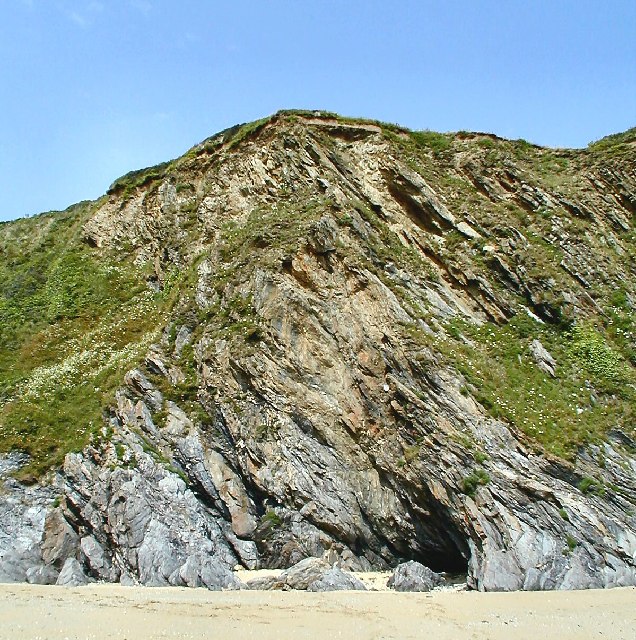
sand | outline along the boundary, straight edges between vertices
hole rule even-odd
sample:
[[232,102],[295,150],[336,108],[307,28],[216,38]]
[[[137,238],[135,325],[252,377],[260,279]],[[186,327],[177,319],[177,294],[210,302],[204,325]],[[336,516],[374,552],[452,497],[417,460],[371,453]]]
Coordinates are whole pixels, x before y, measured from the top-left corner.
[[574,640],[608,638],[615,640],[634,640],[636,636],[636,588],[624,588],[604,591],[488,593],[445,591],[428,593],[360,592],[335,592],[318,594],[302,592],[211,592],[201,589],[124,587],[104,584],[75,588],[7,584],[0,586],[0,638],[16,640],[63,639],[125,639],[129,640],[195,638],[240,640],[247,637],[260,640],[347,639],[376,640],[426,638],[432,640],[491,639]]

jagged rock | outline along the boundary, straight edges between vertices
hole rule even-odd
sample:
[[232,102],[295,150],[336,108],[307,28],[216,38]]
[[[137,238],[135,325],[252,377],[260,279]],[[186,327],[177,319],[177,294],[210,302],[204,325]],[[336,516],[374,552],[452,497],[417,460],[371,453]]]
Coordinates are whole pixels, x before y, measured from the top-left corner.
[[124,377],[124,381],[132,390],[141,394],[149,406],[155,411],[160,410],[163,404],[163,396],[150,382],[144,374],[137,368],[126,373]]
[[73,558],[68,558],[65,562],[60,572],[56,582],[58,586],[74,587],[81,586],[88,584],[89,580],[85,574],[82,567],[77,559]]
[[297,590],[307,590],[311,584],[322,579],[326,572],[331,569],[330,565],[320,558],[311,557],[302,560],[282,573],[279,579],[286,584],[289,588]]
[[338,231],[337,226],[330,217],[323,217],[313,227],[309,238],[309,242],[313,250],[318,254],[326,254],[335,250]]
[[65,518],[61,509],[57,508],[49,512],[45,522],[42,545],[42,559],[45,564],[53,566],[60,570],[68,558],[77,557],[79,544],[79,538],[76,532],[72,528]]
[[191,329],[184,325],[179,328],[176,335],[175,340],[174,352],[176,357],[180,357],[182,352],[186,345],[190,343],[192,339],[192,333]]
[[321,592],[341,590],[357,590],[366,591],[366,586],[358,579],[354,576],[341,570],[336,567],[332,567],[325,572],[319,579],[309,584],[306,591],[315,592]]
[[555,371],[557,364],[551,354],[547,351],[539,340],[535,339],[530,343],[530,351],[535,361],[540,369],[551,376],[555,378]]
[[112,564],[102,545],[92,536],[84,536],[80,542],[80,547],[86,564],[92,573],[101,579],[109,581],[116,581],[118,577],[118,571],[112,567]]
[[[27,486],[20,483],[10,476],[30,461],[28,456],[18,452],[13,452],[6,455],[0,454],[0,573],[9,576],[13,571],[8,568],[8,562],[21,564],[25,557],[29,556],[34,548],[39,547],[41,542],[47,514],[59,493],[56,489],[47,483]],[[22,576],[24,571],[20,568],[19,572]],[[37,551],[36,555],[41,555],[41,551]],[[18,557],[23,558],[18,563]]]
[[77,454],[69,455],[65,463],[65,481],[67,489],[67,500],[73,511],[82,521],[96,523],[92,535],[83,537],[79,546],[91,571],[101,579],[116,580],[120,574],[127,575],[143,584],[156,586],[167,585],[191,556],[202,554],[213,556],[225,567],[235,566],[237,557],[228,539],[233,540],[230,528],[224,533],[213,514],[201,504],[179,476],[166,470],[148,453],[144,451],[137,437],[123,430],[120,438],[133,453],[138,467],[128,470],[117,468],[103,469],[100,463],[102,454],[97,451],[88,452],[87,457]]
[[182,584],[191,587],[205,587],[210,590],[237,590],[245,587],[241,581],[225,566],[212,556],[190,555],[185,562],[177,571],[178,575],[171,576],[170,583],[177,586]]
[[41,552],[39,548],[35,545],[27,549],[7,551],[0,560],[0,583],[26,582],[29,570],[33,568],[37,569],[42,566]]
[[397,591],[406,592],[424,592],[429,591],[443,583],[443,577],[429,568],[415,561],[408,561],[397,566],[387,582],[387,586]]

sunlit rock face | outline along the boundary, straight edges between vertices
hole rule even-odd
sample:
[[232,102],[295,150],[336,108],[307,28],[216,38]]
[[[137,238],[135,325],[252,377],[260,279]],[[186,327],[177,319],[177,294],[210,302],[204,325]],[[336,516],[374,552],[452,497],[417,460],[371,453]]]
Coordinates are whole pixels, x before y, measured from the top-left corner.
[[[469,587],[485,590],[578,589],[636,584],[635,329],[636,184],[634,131],[602,141],[585,150],[553,150],[482,134],[435,134],[315,112],[286,112],[212,137],[173,162],[120,178],[103,198],[65,212],[0,226],[0,266],[9,284],[2,289],[6,349],[1,352],[0,441],[7,455],[0,459],[0,579],[65,584],[99,581],[237,589],[233,566],[286,568],[312,556],[345,570],[385,569],[413,559],[436,572],[467,573]],[[29,283],[36,265],[42,265],[31,286],[45,310],[36,316],[18,282]],[[13,320],[19,302],[22,323]]]

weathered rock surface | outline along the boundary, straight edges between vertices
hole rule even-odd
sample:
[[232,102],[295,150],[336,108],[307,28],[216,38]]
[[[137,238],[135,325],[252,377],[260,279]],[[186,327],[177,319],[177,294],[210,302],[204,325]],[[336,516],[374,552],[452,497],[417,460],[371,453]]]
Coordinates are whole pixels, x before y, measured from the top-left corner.
[[531,342],[530,351],[538,366],[541,370],[553,377],[555,376],[555,371],[557,363],[550,353],[545,348],[540,341],[535,339]]
[[89,581],[87,577],[84,573],[83,569],[78,560],[74,558],[68,558],[65,562],[57,578],[56,584],[59,586],[74,587],[86,585]]
[[307,590],[311,592],[321,592],[341,590],[359,590],[366,591],[365,585],[358,579],[354,576],[335,567],[333,567],[328,570],[317,580],[308,585]]
[[430,591],[444,582],[443,577],[422,564],[415,561],[409,561],[398,565],[387,582],[387,586],[397,591],[406,592],[425,592]]
[[[280,579],[264,579],[247,587],[304,589],[361,588],[344,570],[385,569],[413,559],[395,573],[394,589],[431,586],[437,571],[467,572],[470,587],[485,590],[589,588],[636,584],[636,447],[628,416],[600,439],[585,433],[569,461],[543,451],[520,417],[501,407],[492,412],[471,374],[477,366],[469,359],[455,367],[450,356],[474,344],[453,322],[501,327],[518,317],[539,326],[597,322],[602,301],[589,284],[615,291],[636,278],[630,244],[636,200],[633,154],[602,161],[564,152],[537,151],[542,162],[560,166],[552,183],[529,171],[524,148],[504,141],[507,156],[493,160],[493,139],[476,134],[447,160],[443,150],[413,151],[407,132],[317,115],[287,120],[283,113],[234,144],[231,131],[204,142],[159,175],[126,188],[116,184],[83,224],[83,238],[97,255],[113,253],[147,270],[149,291],[167,301],[161,329],[139,352],[108,407],[108,425],[81,453],[69,453],[57,476],[27,488],[6,476],[25,461],[14,456],[0,459],[5,489],[0,495],[0,579],[56,581],[107,580],[128,584],[204,586],[211,589],[241,588],[229,569],[236,565],[287,569]],[[527,342],[514,358],[558,380],[564,365],[525,327]],[[602,391],[582,383],[580,414],[591,412]],[[636,301],[628,290],[617,303],[632,309]],[[548,406],[540,430],[553,428]],[[604,394],[608,406],[617,401],[619,391]]]
[[18,470],[27,460],[26,456],[14,453],[0,458],[0,582],[25,582],[30,569],[39,570],[43,565],[41,544],[47,513],[55,499],[56,492],[47,486],[24,486],[14,480],[9,474]]
[[365,585],[353,575],[335,566],[331,565],[322,558],[310,557],[300,561],[277,576],[267,576],[256,578],[248,582],[246,586],[251,590],[305,590],[315,592],[320,592],[340,590],[366,590]]

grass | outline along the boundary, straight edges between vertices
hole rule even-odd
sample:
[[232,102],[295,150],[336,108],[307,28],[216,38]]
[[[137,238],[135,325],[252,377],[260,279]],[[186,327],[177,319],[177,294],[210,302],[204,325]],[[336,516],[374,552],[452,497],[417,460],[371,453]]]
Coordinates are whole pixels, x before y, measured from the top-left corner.
[[270,529],[274,529],[279,528],[282,524],[282,520],[278,514],[272,509],[268,509],[264,514],[261,519],[262,523],[267,525]]
[[452,135],[439,133],[427,130],[422,131],[414,131],[410,133],[410,137],[418,147],[429,149],[436,153],[440,153],[447,150],[451,147],[453,137]]
[[108,190],[107,194],[117,195],[121,196],[122,201],[126,201],[134,194],[136,190],[164,178],[173,164],[171,160],[151,167],[129,172],[123,176],[114,181]]
[[601,485],[598,480],[590,477],[585,477],[577,484],[578,488],[582,493],[586,494],[595,493],[599,493],[602,489]]
[[97,253],[82,242],[81,225],[91,211],[91,204],[3,227],[0,231],[0,451],[19,449],[28,453],[32,460],[20,473],[23,480],[33,479],[60,464],[66,452],[81,449],[103,425],[102,413],[127,369],[142,356],[160,322],[162,301],[147,290],[143,272],[124,261]]
[[[589,328],[566,330],[539,323],[522,314],[503,326],[487,323],[480,327],[461,321],[447,323],[448,338],[439,345],[446,360],[465,376],[469,391],[494,417],[506,421],[551,453],[563,458],[572,459],[582,444],[601,441],[609,430],[620,427],[633,436],[636,395],[633,384],[634,373],[618,350],[609,346],[597,331]],[[537,366],[529,352],[530,342],[535,338],[540,340],[557,360],[557,379],[546,375]],[[469,338],[470,344],[462,341],[462,334]],[[596,348],[589,349],[590,340]]]
[[571,552],[570,553],[574,551],[578,545],[578,543],[572,536],[568,534],[566,537],[566,541],[568,552]]

